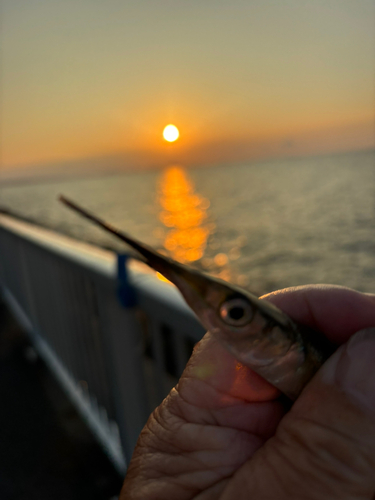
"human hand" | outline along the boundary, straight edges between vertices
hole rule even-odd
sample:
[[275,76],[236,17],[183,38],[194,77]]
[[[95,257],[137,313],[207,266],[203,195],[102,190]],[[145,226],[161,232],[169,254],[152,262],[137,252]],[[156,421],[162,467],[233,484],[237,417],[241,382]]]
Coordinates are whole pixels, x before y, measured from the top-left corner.
[[[197,346],[177,386],[152,414],[141,434],[130,464],[119,500],[210,500],[270,499],[284,500],[303,499],[320,500],[373,499],[375,492],[375,330],[356,334],[330,358],[312,380],[289,411],[284,407],[279,391],[249,369],[240,364],[208,333]],[[335,343],[344,344],[355,332],[375,325],[375,297],[339,287],[325,286],[307,286],[279,291],[265,297],[298,322],[319,330]]]

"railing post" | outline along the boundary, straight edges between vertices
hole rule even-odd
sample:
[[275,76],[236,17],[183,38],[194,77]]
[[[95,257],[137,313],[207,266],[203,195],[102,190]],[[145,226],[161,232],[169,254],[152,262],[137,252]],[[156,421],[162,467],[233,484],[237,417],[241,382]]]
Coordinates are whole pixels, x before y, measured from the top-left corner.
[[127,462],[129,462],[139,434],[145,423],[150,411],[148,403],[143,367],[142,347],[142,335],[139,322],[136,317],[136,310],[135,306],[136,300],[135,292],[128,281],[126,266],[126,256],[118,255],[118,288],[117,293],[110,294],[106,293],[99,300],[100,315],[104,324],[104,329],[108,334],[108,351],[110,368],[116,408],[116,419],[118,423],[122,444]]

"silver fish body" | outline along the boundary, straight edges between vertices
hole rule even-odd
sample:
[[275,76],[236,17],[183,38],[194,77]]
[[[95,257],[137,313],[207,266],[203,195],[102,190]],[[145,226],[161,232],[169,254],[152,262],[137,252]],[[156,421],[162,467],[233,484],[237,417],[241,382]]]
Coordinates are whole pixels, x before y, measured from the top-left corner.
[[174,283],[206,329],[212,333],[233,355],[236,359],[256,372],[291,399],[295,400],[303,388],[333,351],[333,347],[322,334],[296,324],[289,316],[265,300],[261,300],[249,292],[231,284],[199,272],[160,254],[151,248],[130,237],[61,195],[60,200],[66,205],[125,242],[141,254],[146,263]]

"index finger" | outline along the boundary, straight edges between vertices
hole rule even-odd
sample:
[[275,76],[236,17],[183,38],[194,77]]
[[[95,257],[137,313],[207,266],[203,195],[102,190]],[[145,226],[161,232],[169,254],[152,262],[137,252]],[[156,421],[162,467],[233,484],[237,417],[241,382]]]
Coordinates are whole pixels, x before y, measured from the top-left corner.
[[306,285],[277,291],[266,295],[261,298],[273,303],[297,322],[311,327],[325,334],[333,343],[340,344],[346,342],[351,335],[364,328],[375,326],[375,295],[362,293],[345,287],[330,285]]

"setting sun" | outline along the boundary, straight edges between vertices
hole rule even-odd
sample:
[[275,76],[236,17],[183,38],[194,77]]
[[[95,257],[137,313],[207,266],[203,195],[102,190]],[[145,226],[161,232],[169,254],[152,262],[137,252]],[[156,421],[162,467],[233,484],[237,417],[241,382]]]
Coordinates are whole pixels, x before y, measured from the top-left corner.
[[179,131],[176,126],[170,124],[166,126],[163,131],[163,136],[165,140],[169,142],[173,142],[177,140],[179,137]]

